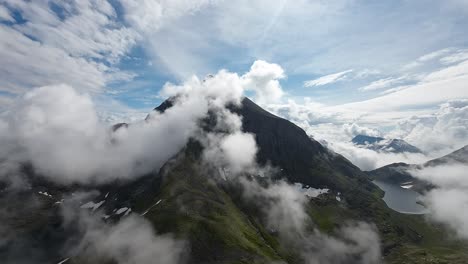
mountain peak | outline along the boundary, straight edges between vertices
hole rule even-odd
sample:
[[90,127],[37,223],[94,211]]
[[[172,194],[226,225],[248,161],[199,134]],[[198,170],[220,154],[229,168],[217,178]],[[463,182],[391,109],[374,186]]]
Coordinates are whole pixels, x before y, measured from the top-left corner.
[[412,153],[422,153],[422,151],[416,147],[412,145],[401,139],[387,139],[382,137],[378,137],[363,135],[357,135],[350,141],[358,146],[377,151],[396,153],[405,153],[403,152]]

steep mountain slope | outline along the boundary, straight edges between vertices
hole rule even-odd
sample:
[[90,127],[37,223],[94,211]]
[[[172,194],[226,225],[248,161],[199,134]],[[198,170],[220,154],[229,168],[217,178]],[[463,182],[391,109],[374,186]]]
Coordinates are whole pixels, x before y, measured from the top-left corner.
[[265,164],[270,161],[273,166],[281,168],[284,175],[292,182],[300,182],[315,187],[328,187],[336,191],[341,192],[352,189],[354,184],[358,182],[364,185],[360,187],[371,189],[375,188],[365,180],[366,176],[355,166],[341,155],[332,152],[310,137],[299,127],[287,120],[275,116],[259,107],[246,97],[242,102],[242,108],[233,108],[233,111],[239,114],[243,119],[243,131],[252,133],[256,135],[256,141],[259,148],[257,159],[260,164]]
[[[398,213],[388,208],[381,199],[383,192],[370,182],[364,173],[340,155],[329,151],[314,140],[309,138],[303,130],[286,120],[273,115],[245,98],[240,107],[231,106],[231,110],[242,116],[243,130],[255,134],[257,144],[259,148],[257,159],[260,164],[270,164],[281,169],[281,173],[276,177],[285,178],[291,182],[297,182],[314,187],[327,187],[331,189],[330,193],[311,200],[307,206],[307,211],[315,224],[325,232],[331,232],[348,221],[362,220],[375,223],[383,240],[383,250],[389,261],[399,262],[404,254],[426,254],[426,259],[441,260],[445,259],[444,255],[427,249],[426,247],[436,247],[453,250],[454,244],[445,238],[439,227],[435,227],[425,222],[423,216],[409,216]],[[273,233],[266,232],[259,214],[260,208],[250,208],[234,197],[240,195],[227,189],[227,193],[231,196],[239,209],[247,216],[257,229],[262,238],[282,259],[295,264],[298,258],[283,252],[289,252],[280,246],[279,238]],[[467,256],[459,254],[456,248],[452,257],[455,262],[463,263]],[[172,104],[167,101],[155,110],[163,111]],[[413,263],[424,263],[424,261],[415,258]],[[178,214],[172,210],[172,213],[166,212],[162,215]],[[339,192],[341,201],[334,198]]]

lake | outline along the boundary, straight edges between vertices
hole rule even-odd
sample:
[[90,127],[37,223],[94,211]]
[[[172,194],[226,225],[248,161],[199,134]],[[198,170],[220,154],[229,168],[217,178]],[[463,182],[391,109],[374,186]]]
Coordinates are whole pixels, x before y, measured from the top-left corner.
[[421,196],[420,194],[410,189],[403,188],[398,185],[383,182],[379,181],[373,181],[374,185],[375,184],[385,192],[384,198],[383,199],[387,205],[390,208],[401,213],[410,214],[423,214],[427,212],[427,209],[423,206],[415,202],[420,200]]

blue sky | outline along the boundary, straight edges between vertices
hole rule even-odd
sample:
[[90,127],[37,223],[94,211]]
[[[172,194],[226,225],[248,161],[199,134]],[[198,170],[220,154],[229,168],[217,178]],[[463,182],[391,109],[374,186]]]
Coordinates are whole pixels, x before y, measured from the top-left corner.
[[135,116],[141,117],[164,99],[158,93],[166,82],[181,83],[194,74],[202,78],[223,69],[242,74],[248,72],[253,62],[260,60],[278,64],[284,69],[286,78],[279,80],[284,93],[280,100],[261,103],[270,110],[289,109],[287,117],[291,118],[291,106],[297,105],[313,113],[315,120],[306,120],[309,124],[328,123],[341,124],[352,123],[388,131],[413,116],[420,118],[436,114],[444,103],[468,98],[468,2],[463,0],[432,1],[424,0],[374,1],[341,0],[335,1],[280,0],[276,1],[170,0],[98,0],[66,1],[40,0],[31,2],[20,0],[0,0],[0,109],[7,110],[12,106],[15,98],[36,87],[64,83],[83,93],[89,93],[95,101],[97,110],[110,120],[125,120]]

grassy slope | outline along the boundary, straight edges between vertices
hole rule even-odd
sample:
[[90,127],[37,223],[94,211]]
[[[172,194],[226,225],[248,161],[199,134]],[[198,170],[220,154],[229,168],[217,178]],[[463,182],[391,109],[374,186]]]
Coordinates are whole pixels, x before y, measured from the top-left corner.
[[215,263],[270,263],[275,260],[281,260],[281,258],[265,239],[254,223],[234,204],[229,195],[206,177],[199,174],[200,169],[189,157],[184,159],[173,167],[165,177],[161,190],[152,202],[162,201],[145,215],[159,232],[172,232],[190,241],[191,251],[191,262]]

